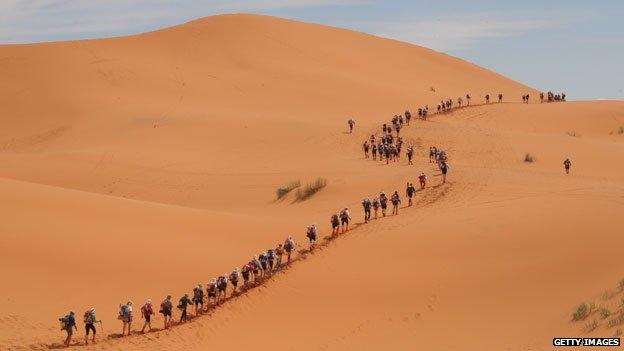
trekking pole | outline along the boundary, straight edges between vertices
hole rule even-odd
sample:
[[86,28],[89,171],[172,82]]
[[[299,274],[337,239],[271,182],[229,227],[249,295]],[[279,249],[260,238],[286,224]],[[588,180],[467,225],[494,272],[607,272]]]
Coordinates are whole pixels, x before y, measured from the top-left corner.
[[103,326],[102,321],[99,321],[99,322],[101,329],[102,334],[104,331],[103,330]]

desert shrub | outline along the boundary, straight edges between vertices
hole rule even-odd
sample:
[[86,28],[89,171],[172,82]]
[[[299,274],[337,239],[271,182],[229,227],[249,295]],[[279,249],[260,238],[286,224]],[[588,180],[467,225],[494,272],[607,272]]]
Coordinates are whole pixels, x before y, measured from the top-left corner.
[[531,163],[535,161],[535,157],[531,154],[530,153],[526,153],[524,158],[524,162],[526,162]]
[[609,328],[622,324],[623,321],[624,323],[624,315],[620,315],[617,317],[612,319],[607,322],[607,325]]
[[296,193],[296,201],[303,201],[309,198],[315,194],[327,185],[327,180],[324,178],[318,178],[311,183],[306,184],[303,188],[299,188]]
[[595,320],[592,321],[585,324],[585,330],[586,332],[590,332],[594,330],[598,327],[598,322]]
[[599,309],[599,312],[602,318],[604,319],[608,318],[611,314],[610,310],[604,307]]
[[276,192],[277,199],[280,199],[287,195],[289,192],[301,186],[301,184],[299,180],[291,182],[290,183],[277,189]]
[[587,304],[585,303],[580,304],[575,311],[572,316],[575,321],[584,319],[589,313],[589,308]]
[[568,136],[575,137],[580,137],[580,134],[579,134],[574,131],[569,131],[566,133]]

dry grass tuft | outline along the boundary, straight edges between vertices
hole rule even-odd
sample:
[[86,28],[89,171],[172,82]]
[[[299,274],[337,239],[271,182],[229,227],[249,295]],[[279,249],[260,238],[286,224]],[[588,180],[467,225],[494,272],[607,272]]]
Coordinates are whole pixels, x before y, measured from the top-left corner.
[[524,158],[524,162],[526,162],[531,163],[535,161],[535,157],[531,154],[530,153],[526,153]]
[[276,195],[278,200],[283,198],[284,197],[290,192],[295,189],[300,187],[301,185],[300,181],[298,180],[296,181],[290,182],[290,183],[284,186],[280,187],[276,190]]
[[324,178],[318,178],[313,182],[308,184],[304,187],[297,190],[295,197],[296,201],[302,201],[306,200],[315,194],[322,189],[327,186],[327,180]]

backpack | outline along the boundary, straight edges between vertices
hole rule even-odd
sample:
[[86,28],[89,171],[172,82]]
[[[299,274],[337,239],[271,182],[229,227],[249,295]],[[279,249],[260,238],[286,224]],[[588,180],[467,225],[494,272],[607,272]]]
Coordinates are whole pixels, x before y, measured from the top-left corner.
[[84,313],[83,320],[85,324],[92,324],[96,321],[94,321],[94,317],[90,310],[89,310]]
[[69,319],[69,315],[66,315],[66,316],[59,318],[60,324],[60,328],[61,330],[65,330],[67,328]]
[[292,251],[294,248],[294,244],[291,240],[287,240],[284,245],[284,248],[288,251]]

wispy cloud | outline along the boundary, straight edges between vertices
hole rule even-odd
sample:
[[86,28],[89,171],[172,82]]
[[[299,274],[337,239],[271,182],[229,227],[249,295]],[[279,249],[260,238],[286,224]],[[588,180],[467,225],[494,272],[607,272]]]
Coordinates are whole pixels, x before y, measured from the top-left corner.
[[512,37],[534,32],[565,26],[570,23],[571,18],[553,17],[511,17],[505,14],[499,13],[480,12],[470,14],[437,16],[433,19],[415,19],[407,21],[391,22],[374,26],[378,35],[409,42],[420,45],[440,51],[459,50],[472,48],[482,41],[487,40]]
[[215,0],[56,0],[0,0],[0,43],[12,43],[53,40],[122,34],[128,34],[175,24],[199,17],[228,12],[257,12],[286,9],[357,4],[367,0],[241,0],[235,1]]

